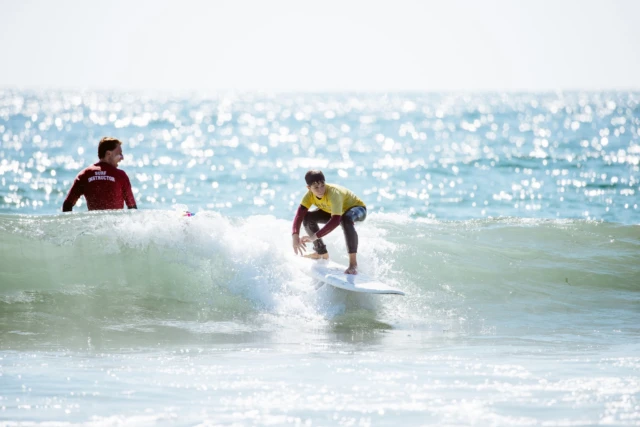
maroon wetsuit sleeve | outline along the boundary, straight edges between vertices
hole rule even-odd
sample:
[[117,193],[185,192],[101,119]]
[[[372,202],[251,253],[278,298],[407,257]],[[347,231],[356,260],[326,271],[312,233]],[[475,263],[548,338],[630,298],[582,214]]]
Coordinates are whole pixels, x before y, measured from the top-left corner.
[[130,181],[127,174],[123,172],[124,183],[123,184],[123,193],[124,199],[126,204],[129,209],[137,209],[137,207],[131,186]]
[[299,234],[301,225],[306,214],[308,210],[307,208],[302,205],[300,205],[297,211],[293,222],[292,233],[293,234]]
[[84,193],[84,175],[82,171],[76,178],[63,203],[63,212],[70,212],[77,201]]
[[340,223],[341,221],[341,215],[332,215],[330,219],[316,234],[316,238],[321,238],[325,236],[335,229]]

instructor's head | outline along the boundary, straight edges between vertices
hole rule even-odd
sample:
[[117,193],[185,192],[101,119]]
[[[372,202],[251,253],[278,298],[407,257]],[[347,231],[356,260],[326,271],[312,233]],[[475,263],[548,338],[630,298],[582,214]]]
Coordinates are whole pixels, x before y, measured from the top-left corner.
[[305,176],[305,180],[307,184],[307,187],[316,197],[321,198],[324,196],[325,190],[325,178],[323,172],[319,170],[309,170]]
[[122,147],[121,148],[122,143],[118,139],[111,137],[105,137],[100,140],[98,148],[98,154],[100,161],[108,163],[117,168],[119,162],[123,160]]

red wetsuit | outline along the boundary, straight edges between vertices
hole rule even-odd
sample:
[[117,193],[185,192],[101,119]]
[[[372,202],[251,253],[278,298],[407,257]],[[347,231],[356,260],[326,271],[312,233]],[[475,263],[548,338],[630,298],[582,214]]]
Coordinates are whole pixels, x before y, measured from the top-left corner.
[[63,212],[71,211],[80,196],[84,195],[87,203],[88,210],[100,210],[123,209],[125,202],[128,208],[133,209],[137,208],[135,200],[133,195],[129,178],[125,172],[105,162],[100,162],[88,167],[78,174],[63,204]]

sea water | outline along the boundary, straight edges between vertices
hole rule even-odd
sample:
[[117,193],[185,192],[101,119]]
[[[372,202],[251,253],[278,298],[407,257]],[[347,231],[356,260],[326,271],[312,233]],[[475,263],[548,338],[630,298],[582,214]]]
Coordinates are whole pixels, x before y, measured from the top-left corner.
[[[0,424],[10,426],[133,425],[640,425],[640,94],[634,92],[425,94],[421,93],[264,94],[260,93],[182,94],[2,90],[0,98]],[[355,294],[325,286],[319,288],[292,264],[291,221],[305,189],[304,174],[310,168],[322,169],[328,181],[349,187],[367,203],[369,217],[358,225],[360,270],[405,291],[407,296]],[[97,142],[105,135],[123,140],[124,161],[119,166],[130,175],[138,211],[88,212],[82,198],[71,214],[59,212],[76,173],[97,160]],[[348,258],[340,229],[325,238],[332,259],[343,264]]]

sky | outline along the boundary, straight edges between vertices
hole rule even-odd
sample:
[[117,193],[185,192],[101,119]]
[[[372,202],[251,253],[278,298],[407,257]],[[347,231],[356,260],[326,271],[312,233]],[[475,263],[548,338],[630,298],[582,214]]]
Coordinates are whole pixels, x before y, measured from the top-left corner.
[[456,0],[428,1],[300,0],[224,1],[188,0],[173,1],[121,0],[0,0],[0,88],[56,88],[145,90],[336,91],[526,91],[640,89],[640,0]]

